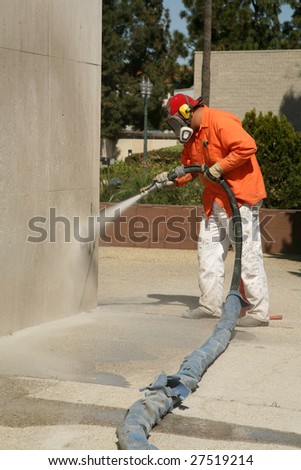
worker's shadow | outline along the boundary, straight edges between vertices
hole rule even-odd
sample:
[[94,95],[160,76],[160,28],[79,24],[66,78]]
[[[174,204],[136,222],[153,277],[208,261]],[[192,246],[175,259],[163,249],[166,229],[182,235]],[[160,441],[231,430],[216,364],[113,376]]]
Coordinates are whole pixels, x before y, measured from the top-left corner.
[[183,305],[190,309],[198,308],[199,304],[199,296],[177,295],[153,294],[148,294],[148,298],[154,299],[157,300],[156,305],[173,305],[178,304]]

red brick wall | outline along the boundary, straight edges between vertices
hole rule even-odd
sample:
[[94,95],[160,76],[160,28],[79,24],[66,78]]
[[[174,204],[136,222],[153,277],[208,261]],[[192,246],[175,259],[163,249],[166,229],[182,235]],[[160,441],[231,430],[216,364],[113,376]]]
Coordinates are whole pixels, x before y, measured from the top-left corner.
[[[100,237],[100,246],[107,246],[146,247],[172,249],[196,249],[197,237],[201,210],[197,207],[192,206],[138,205],[131,206],[113,222],[110,220],[106,221],[105,230],[101,230]],[[275,210],[261,209],[260,214],[263,251],[272,254],[301,254],[301,210]],[[114,204],[100,203],[100,211],[106,207],[114,207]]]

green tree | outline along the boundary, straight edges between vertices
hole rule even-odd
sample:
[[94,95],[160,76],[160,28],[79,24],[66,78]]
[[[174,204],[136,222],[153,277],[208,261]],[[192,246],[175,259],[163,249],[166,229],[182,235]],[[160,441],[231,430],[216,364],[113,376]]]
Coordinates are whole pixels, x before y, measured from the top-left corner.
[[[269,0],[231,0],[227,2],[220,0],[214,0],[212,7],[212,50],[261,50],[295,48],[300,48],[301,27],[301,9],[299,0],[284,1],[280,0],[273,1]],[[204,36],[205,6],[208,0],[183,0],[183,4],[187,9],[180,14],[187,19],[188,36],[187,40],[193,50],[203,50]],[[281,11],[281,5],[291,5],[294,12],[291,21],[281,24],[279,18]]]
[[293,11],[292,16],[290,21],[285,21],[282,25],[282,32],[283,36],[282,43],[283,48],[288,49],[297,49],[301,48],[301,6],[299,0],[291,0],[289,3]]
[[152,94],[149,100],[148,116],[150,128],[156,129],[160,128],[162,121],[162,103],[168,91],[173,91],[173,86],[177,79],[181,78],[181,72],[176,60],[180,52],[185,53],[185,49],[179,50],[179,37],[177,33],[173,40],[169,31],[170,21],[168,10],[163,9],[163,0],[103,0],[103,33],[102,56],[102,137],[116,141],[121,130],[130,125],[135,129],[143,129],[143,101],[140,94],[139,82],[142,74],[147,75],[153,84]]
[[[301,11],[300,0],[283,1],[259,0],[231,0],[227,2],[220,0],[182,0],[186,10],[181,12],[181,17],[186,18],[187,22],[188,37],[186,39],[186,46],[192,50],[203,50],[202,85],[202,95],[209,106],[210,100],[210,56],[211,50],[257,50],[301,48]],[[293,10],[292,19],[281,24],[279,18],[281,11],[281,6],[289,4]]]

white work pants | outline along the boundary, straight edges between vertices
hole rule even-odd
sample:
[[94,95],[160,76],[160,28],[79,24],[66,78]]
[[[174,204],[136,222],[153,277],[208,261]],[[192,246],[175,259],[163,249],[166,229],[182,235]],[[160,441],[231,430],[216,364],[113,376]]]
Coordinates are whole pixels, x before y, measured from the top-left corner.
[[[221,315],[224,292],[224,285],[225,271],[224,262],[233,238],[233,227],[232,220],[218,204],[214,203],[209,220],[204,215],[201,220],[198,244],[199,278],[199,285],[201,293],[199,301],[201,309],[209,314],[220,316]],[[243,241],[242,256],[242,267],[241,278],[243,282],[246,299],[250,304],[249,314],[262,321],[268,321],[269,313],[269,303],[267,279],[264,267],[259,224],[259,211],[261,202],[256,205],[250,206],[246,204],[239,207],[242,220]]]

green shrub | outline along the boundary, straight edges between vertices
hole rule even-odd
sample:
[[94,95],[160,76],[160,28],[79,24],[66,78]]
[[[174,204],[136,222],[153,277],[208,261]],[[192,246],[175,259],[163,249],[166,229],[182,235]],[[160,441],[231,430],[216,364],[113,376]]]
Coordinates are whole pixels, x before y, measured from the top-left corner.
[[[125,200],[139,193],[140,189],[151,184],[154,177],[158,174],[164,171],[170,171],[180,164],[180,157],[182,146],[177,146],[149,152],[147,161],[143,162],[143,154],[138,154],[127,158],[125,162],[117,162],[113,165],[108,167],[102,167],[100,171],[100,200],[105,201],[116,202]],[[182,187],[170,190],[166,188],[161,190],[155,191],[141,199],[139,203],[146,204],[185,205],[201,205],[202,187],[199,178],[198,178]],[[120,188],[112,185],[112,179],[115,183],[117,178],[121,183]]]
[[264,200],[264,206],[268,208],[289,209],[301,209],[301,136],[287,120],[284,115],[280,118],[274,115],[270,112],[265,115],[259,113],[257,117],[255,109],[246,114],[243,123],[244,128],[252,135],[256,142],[258,149],[257,156],[264,178],[268,197]]

